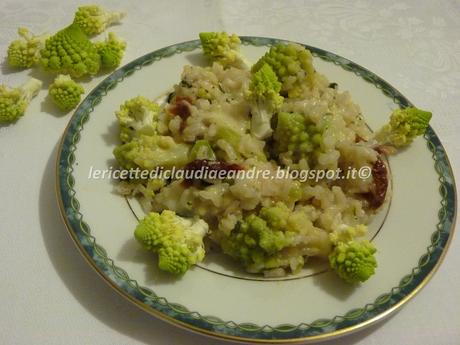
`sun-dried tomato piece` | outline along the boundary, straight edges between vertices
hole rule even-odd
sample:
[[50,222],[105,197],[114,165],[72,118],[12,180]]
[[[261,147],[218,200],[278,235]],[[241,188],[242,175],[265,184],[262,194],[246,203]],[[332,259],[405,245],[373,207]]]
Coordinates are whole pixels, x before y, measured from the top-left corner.
[[388,173],[386,165],[383,160],[379,157],[372,167],[373,185],[370,192],[362,194],[363,196],[368,202],[371,209],[376,209],[380,207],[384,203],[388,187]]

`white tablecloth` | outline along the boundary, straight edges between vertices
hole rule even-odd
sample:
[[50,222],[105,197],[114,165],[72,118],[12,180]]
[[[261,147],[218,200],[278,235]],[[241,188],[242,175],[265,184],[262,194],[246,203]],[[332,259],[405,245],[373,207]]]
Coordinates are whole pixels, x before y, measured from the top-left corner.
[[[256,1],[235,0],[225,2],[208,0],[192,1],[138,1],[97,1],[107,6],[126,10],[128,14],[123,24],[112,29],[128,40],[125,62],[163,46],[196,38],[199,31],[224,30],[240,34],[278,37],[310,44],[342,55],[375,72],[397,88],[419,107],[433,110],[432,125],[444,144],[455,172],[460,171],[460,93],[460,2],[456,0],[434,1]],[[92,271],[74,247],[59,217],[54,194],[54,166],[57,142],[71,115],[59,116],[47,113],[48,105],[40,105],[47,93],[42,91],[32,106],[36,113],[28,113],[13,126],[0,127],[0,307],[0,344],[108,344],[208,345],[221,343],[173,327],[148,315],[120,297]],[[398,313],[383,323],[329,344],[355,344],[460,345],[460,316],[458,304],[460,300],[460,236],[455,236],[447,257],[436,275],[421,293]],[[26,26],[35,32],[53,32],[71,22],[74,10],[81,1],[34,0],[2,0],[0,4],[0,59],[4,58],[8,42],[15,37],[17,26]],[[15,85],[25,80],[29,72],[14,73],[2,65],[0,82]],[[97,77],[87,87],[88,91],[102,79]]]

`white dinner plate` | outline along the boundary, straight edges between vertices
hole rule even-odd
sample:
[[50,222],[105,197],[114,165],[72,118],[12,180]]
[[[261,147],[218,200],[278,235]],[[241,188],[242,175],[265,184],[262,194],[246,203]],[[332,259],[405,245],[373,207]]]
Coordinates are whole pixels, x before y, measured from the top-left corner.
[[[389,158],[393,187],[392,200],[370,224],[371,234],[378,249],[376,274],[364,284],[356,287],[347,285],[321,264],[306,268],[299,274],[278,279],[265,279],[245,273],[219,254],[212,254],[181,278],[175,278],[159,271],[154,263],[154,256],[140,248],[133,238],[133,230],[141,213],[139,206],[133,201],[128,202],[113,191],[114,181],[107,179],[88,179],[89,170],[116,167],[112,152],[118,141],[117,125],[114,113],[123,101],[139,95],[157,99],[179,80],[184,64],[204,64],[199,41],[189,41],[158,50],[137,59],[116,71],[97,86],[82,103],[72,117],[62,139],[57,162],[57,191],[60,210],[71,236],[92,267],[119,293],[146,311],[172,323],[200,333],[220,338],[251,342],[307,342],[334,337],[360,329],[388,315],[410,299],[425,285],[442,261],[453,233],[456,205],[454,178],[445,151],[431,127],[407,149]],[[344,58],[317,48],[306,46],[314,56],[315,68],[343,90],[349,90],[355,103],[359,105],[369,126],[374,130],[385,123],[392,108],[412,105],[407,99],[386,82],[371,72]],[[254,62],[272,45],[280,41],[276,39],[256,37],[242,37],[242,52]]]

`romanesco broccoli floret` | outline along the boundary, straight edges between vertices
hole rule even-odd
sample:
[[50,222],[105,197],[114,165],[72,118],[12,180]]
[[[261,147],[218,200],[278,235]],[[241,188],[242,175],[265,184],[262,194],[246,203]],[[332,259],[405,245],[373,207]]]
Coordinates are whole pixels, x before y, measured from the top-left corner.
[[365,281],[373,275],[377,266],[377,262],[374,255],[376,251],[375,246],[367,240],[358,240],[367,233],[367,228],[365,225],[349,226],[344,225],[343,227],[331,233],[329,237],[334,246],[333,250],[329,255],[329,261],[330,265],[342,279],[349,283],[354,284]]
[[160,111],[160,106],[154,102],[142,96],[138,96],[123,103],[120,107],[120,109],[115,113],[119,123],[120,133],[120,138],[123,143],[129,142],[134,137],[142,135],[153,135],[157,134],[158,115]]
[[245,59],[239,51],[241,42],[238,36],[234,34],[229,35],[225,32],[203,32],[199,34],[204,54],[213,62],[216,62],[226,67],[247,68],[248,65]]
[[368,241],[363,240],[358,242],[353,241],[349,242],[339,242],[335,247],[329,258],[330,267],[333,268],[342,279],[349,283],[354,284],[365,281],[375,273],[375,268],[377,267],[377,263],[374,254],[376,250],[375,246]]
[[300,45],[292,43],[287,44],[279,43],[274,46],[252,67],[252,71],[255,72],[262,68],[266,64],[270,65],[282,84],[281,94],[293,98],[301,97],[304,88],[311,88],[313,84],[315,71],[312,64],[312,57],[311,52]]
[[100,70],[100,57],[97,52],[95,45],[91,42],[79,26],[75,24],[71,25],[58,32],[46,40],[45,46],[40,53],[41,57],[40,62],[45,69],[56,73],[67,74],[75,78],[78,78],[87,75],[94,75]]
[[429,122],[432,116],[431,112],[426,111],[413,107],[402,109],[397,109],[392,112],[389,123],[382,127],[376,134],[376,138],[380,144],[398,147],[406,146],[412,142],[415,137],[424,134],[429,125]]
[[281,89],[281,84],[278,80],[276,75],[270,65],[264,64],[259,70],[252,75],[251,82],[249,86],[249,92],[248,96],[251,106],[251,132],[257,139],[264,139],[268,137],[272,134],[271,121],[273,114],[279,110],[284,100],[284,98],[279,94]]
[[142,135],[134,137],[131,141],[114,148],[114,155],[121,167],[128,169],[134,169],[138,167],[142,169],[152,170],[158,167],[162,167],[166,169],[174,167],[181,167],[189,162],[189,145],[182,143],[176,143],[172,137],[155,135],[153,136]]
[[173,211],[165,210],[161,214],[153,212],[148,214],[139,224],[136,228],[134,234],[135,238],[142,244],[144,248],[158,254],[158,265],[160,269],[177,275],[183,274],[193,265],[203,260],[205,253],[203,239],[208,230],[208,224],[204,221],[200,219],[189,219],[178,216]]
[[307,254],[300,251],[296,251],[295,246],[302,243],[302,238],[311,240],[311,231],[313,227],[308,219],[306,224],[304,218],[300,221],[297,219],[300,214],[292,211],[284,204],[279,202],[275,206],[269,207],[263,207],[258,214],[250,214],[243,219],[231,233],[228,237],[221,239],[220,244],[224,252],[241,262],[248,271],[254,273],[277,268],[289,266],[293,272],[303,267],[304,261],[303,256]]
[[285,204],[280,202],[275,205],[276,206],[270,207],[264,207],[260,210],[259,215],[261,218],[265,220],[267,224],[270,228],[282,231],[287,230],[288,226],[288,219],[292,213],[292,212]]
[[140,196],[147,199],[151,199],[158,191],[166,185],[166,180],[158,178],[154,178],[148,179],[139,178],[139,179],[120,179],[116,190],[119,194],[127,196]]
[[123,57],[126,47],[126,41],[120,38],[114,33],[110,31],[106,40],[102,42],[98,42],[95,44],[97,51],[100,56],[101,60],[101,67],[109,69],[115,68],[119,66]]
[[79,7],[75,14],[74,21],[78,25],[79,25],[85,34],[90,36],[99,34],[103,32],[107,27],[114,24],[118,24],[126,14],[126,13],[118,11],[110,11],[103,8],[97,5],[88,5],[86,6]]
[[193,146],[190,153],[191,158],[192,162],[194,160],[207,160],[209,161],[216,160],[216,156],[213,149],[212,150],[211,144],[206,140],[202,139],[196,141]]
[[42,82],[31,77],[28,81],[21,86],[16,88],[10,88],[4,85],[0,85],[0,123],[5,123],[14,121],[23,116],[30,102],[38,93],[42,85]]
[[145,198],[146,197],[152,198],[159,190],[165,186],[166,182],[165,180],[157,178],[153,178],[155,179],[150,179],[145,183],[141,184],[137,190],[137,192],[142,194]]
[[127,179],[119,179],[115,189],[116,193],[124,196],[137,197],[143,210],[147,213],[152,211],[153,206],[154,198],[165,185],[166,185],[167,181],[166,179],[154,178],[146,178],[144,179],[141,174],[141,178]]
[[266,262],[269,258],[288,244],[284,232],[270,228],[265,220],[256,215],[252,214],[247,217],[232,231],[230,236],[223,239],[220,244],[224,252],[241,262],[245,268],[254,271],[260,271],[266,267]]
[[29,68],[36,64],[39,60],[40,56],[40,51],[44,46],[45,42],[49,35],[45,34],[37,36],[31,34],[29,30],[25,28],[19,28],[18,33],[21,38],[11,42],[8,48],[7,55],[7,60],[9,65],[13,67],[20,68]]
[[49,94],[54,103],[63,111],[69,111],[74,108],[80,103],[81,95],[85,92],[83,87],[72,80],[70,76],[66,75],[58,75],[50,86],[49,89]]
[[314,125],[308,123],[303,115],[296,113],[279,112],[277,118],[277,122],[275,131],[273,136],[274,140],[274,149],[276,154],[284,153],[286,155],[294,161],[297,161],[302,158],[308,158],[315,151],[321,147],[322,139],[321,131],[317,129]]

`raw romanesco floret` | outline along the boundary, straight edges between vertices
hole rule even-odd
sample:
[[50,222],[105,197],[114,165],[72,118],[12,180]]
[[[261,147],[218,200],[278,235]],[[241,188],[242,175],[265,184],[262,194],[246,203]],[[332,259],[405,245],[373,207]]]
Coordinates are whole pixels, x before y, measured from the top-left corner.
[[250,83],[248,96],[251,106],[251,132],[257,139],[264,139],[270,136],[273,131],[271,127],[271,119],[275,112],[279,110],[284,100],[284,98],[279,94],[281,89],[281,84],[278,80],[276,75],[269,64],[264,64],[258,71],[253,74]]
[[129,142],[121,145],[114,149],[114,155],[121,167],[128,169],[134,169],[138,167],[142,169],[152,170],[158,167],[162,167],[166,169],[174,167],[181,167],[189,162],[189,145],[182,143],[176,143],[172,137],[155,135],[156,136],[141,135],[134,138]]
[[200,219],[190,219],[181,217],[169,210],[164,210],[161,214],[153,212],[149,213],[137,226],[134,233],[135,238],[142,244],[144,248],[158,254],[158,265],[160,269],[177,275],[183,274],[193,265],[203,260],[205,253],[203,239],[208,230],[208,224],[204,221]]
[[241,42],[238,36],[234,34],[229,35],[225,32],[203,32],[199,34],[204,54],[213,62],[217,62],[225,67],[248,68],[248,65],[245,59],[240,52],[240,48]]
[[302,158],[308,158],[315,151],[321,147],[322,139],[321,131],[316,128],[313,124],[308,124],[304,116],[298,113],[279,112],[277,118],[277,122],[275,131],[273,136],[274,140],[274,150],[277,155],[283,153],[288,156],[294,161],[297,161]]
[[5,123],[14,121],[23,116],[30,102],[38,93],[42,85],[42,82],[31,77],[28,81],[21,86],[16,88],[10,88],[4,85],[0,85],[0,123]]
[[115,68],[119,66],[123,57],[126,47],[126,41],[118,37],[114,32],[110,32],[106,40],[102,42],[98,42],[95,44],[97,51],[100,56],[101,60],[101,67],[109,69]]
[[58,32],[46,40],[45,46],[40,53],[41,57],[40,62],[45,69],[56,73],[64,74],[68,74],[72,77],[77,78],[87,75],[94,75],[100,70],[100,58],[95,46],[77,24],[72,24]]
[[126,14],[126,13],[118,11],[110,11],[103,8],[97,5],[88,5],[79,7],[75,14],[74,21],[75,24],[79,25],[85,34],[90,36],[99,34],[103,32],[107,27],[114,24],[118,24]]
[[116,111],[116,116],[118,120],[120,131],[120,138],[123,143],[129,142],[133,138],[142,135],[153,135],[157,134],[158,115],[161,107],[156,103],[143,96],[138,96],[123,103],[118,111]]
[[39,60],[40,56],[40,51],[44,46],[45,42],[49,35],[45,34],[37,36],[31,34],[29,30],[25,28],[19,28],[18,33],[21,38],[11,42],[8,48],[7,55],[7,60],[9,65],[13,67],[20,68],[29,68],[36,64]]
[[330,265],[342,279],[349,283],[354,284],[365,281],[371,277],[375,272],[375,268],[377,267],[377,263],[374,254],[376,250],[375,246],[368,241],[364,240],[357,242],[353,241],[349,242],[339,242],[335,247],[329,258]]
[[381,144],[399,147],[405,146],[411,143],[415,137],[424,134],[429,125],[429,122],[432,116],[431,112],[426,111],[413,107],[408,107],[410,108],[397,109],[392,112],[389,123],[384,126],[377,132],[376,137],[377,141]]
[[50,86],[49,89],[49,94],[54,103],[63,111],[69,111],[77,106],[81,99],[81,95],[85,92],[83,87],[72,80],[70,76],[66,75],[58,75]]
[[367,227],[364,225],[350,226],[344,225],[343,227],[329,234],[329,238],[335,247],[329,255],[329,261],[330,265],[342,279],[349,283],[354,284],[365,281],[373,275],[377,266],[377,262],[374,255],[376,251],[375,246],[367,240],[358,239],[367,233]]
[[252,67],[252,71],[255,72],[262,68],[266,64],[270,65],[278,77],[279,81],[282,83],[281,94],[291,98],[296,98],[301,97],[303,93],[303,89],[311,88],[313,84],[315,71],[312,62],[312,56],[309,50],[300,45],[292,43],[287,44],[279,43],[274,46]]

